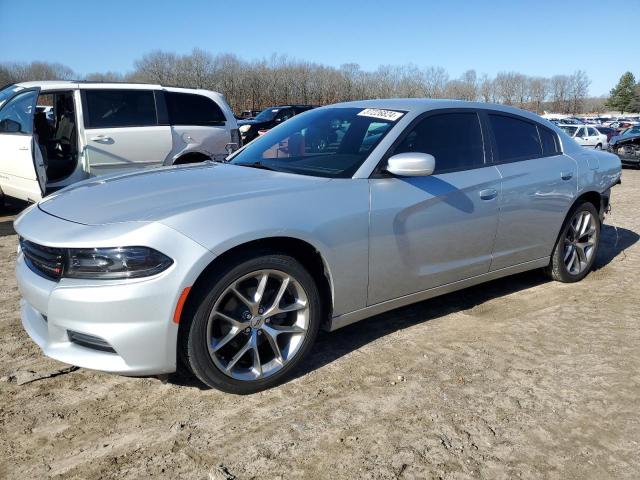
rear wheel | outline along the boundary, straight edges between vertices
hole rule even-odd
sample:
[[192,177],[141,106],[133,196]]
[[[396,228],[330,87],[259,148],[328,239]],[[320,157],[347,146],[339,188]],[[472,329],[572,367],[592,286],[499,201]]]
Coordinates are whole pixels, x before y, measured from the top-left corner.
[[318,331],[321,315],[320,296],[312,277],[297,260],[285,255],[272,254],[258,256],[236,263],[212,278],[210,291],[203,294],[183,343],[183,357],[194,374],[205,384],[229,393],[244,394],[252,393],[277,385],[299,364],[311,348]]
[[566,220],[553,251],[550,263],[547,269],[548,275],[554,280],[568,283],[580,281],[586,276],[591,269],[595,260],[599,243],[601,226],[599,215],[594,205],[588,202],[584,202],[573,208]]
[[597,150],[602,150],[602,143],[601,145],[600,143],[596,145],[595,148]]

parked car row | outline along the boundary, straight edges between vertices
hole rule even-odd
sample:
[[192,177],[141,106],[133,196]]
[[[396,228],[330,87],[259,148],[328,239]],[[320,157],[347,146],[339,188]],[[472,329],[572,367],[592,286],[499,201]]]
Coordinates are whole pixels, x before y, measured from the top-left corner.
[[209,91],[140,84],[56,81],[52,82],[29,82],[12,85],[0,90],[0,194],[35,203],[48,193],[93,176],[131,171],[137,169],[223,159],[241,145],[236,120],[221,94]]

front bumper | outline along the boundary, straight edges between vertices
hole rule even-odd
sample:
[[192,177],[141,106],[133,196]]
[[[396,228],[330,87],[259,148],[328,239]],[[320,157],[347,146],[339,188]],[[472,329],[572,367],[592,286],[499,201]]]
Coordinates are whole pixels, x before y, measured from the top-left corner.
[[[144,228],[150,241],[139,242],[139,233],[134,233],[131,241],[137,244],[146,244],[161,251],[174,259],[174,264],[165,271],[153,277],[127,280],[81,280],[64,278],[58,281],[48,279],[33,271],[27,264],[23,254],[19,250],[16,266],[17,283],[22,297],[20,306],[23,328],[47,356],[66,363],[92,369],[128,375],[149,375],[173,372],[176,368],[176,353],[178,326],[172,319],[181,291],[193,284],[199,273],[214,257],[210,252],[181,234],[160,224],[150,224]],[[102,339],[113,350],[98,349],[72,341],[69,331]],[[45,222],[65,222],[70,230],[81,228],[102,231],[103,227],[73,224],[35,210],[31,214]],[[20,235],[40,244],[44,243],[37,232],[31,232],[28,223],[16,226]],[[60,230],[59,226],[50,230],[52,238]]]

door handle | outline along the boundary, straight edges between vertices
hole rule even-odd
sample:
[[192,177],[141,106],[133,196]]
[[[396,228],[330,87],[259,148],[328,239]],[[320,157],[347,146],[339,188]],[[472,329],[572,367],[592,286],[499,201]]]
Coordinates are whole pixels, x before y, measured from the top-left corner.
[[562,172],[561,175],[561,179],[567,181],[565,180],[570,180],[573,176],[573,172],[567,171],[569,172]]
[[25,146],[22,146],[17,149],[25,151],[29,149],[29,148]]
[[100,135],[92,137],[91,136],[90,140],[98,142],[108,142],[112,141],[112,138],[104,135]]
[[497,195],[498,193],[496,189],[484,189],[486,190],[481,190],[479,193],[481,199],[484,200],[489,200],[494,199]]

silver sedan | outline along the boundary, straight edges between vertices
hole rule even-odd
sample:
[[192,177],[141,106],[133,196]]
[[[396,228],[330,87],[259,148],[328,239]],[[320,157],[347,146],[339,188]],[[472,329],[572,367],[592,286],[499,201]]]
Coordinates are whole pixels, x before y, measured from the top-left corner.
[[544,268],[553,279],[564,282],[580,281],[592,267],[599,243],[601,222],[609,204],[610,190],[621,178],[620,160],[614,154],[584,150],[556,126],[528,112],[498,105],[417,99],[363,101],[327,106],[296,116],[236,152],[227,162],[168,168],[83,182],[53,194],[26,210],[14,223],[21,240],[16,271],[22,297],[21,312],[24,328],[47,355],[74,365],[129,375],[161,374],[188,367],[205,384],[232,393],[251,393],[280,383],[307,355],[320,327],[330,331],[388,310],[493,279],[531,269]]

